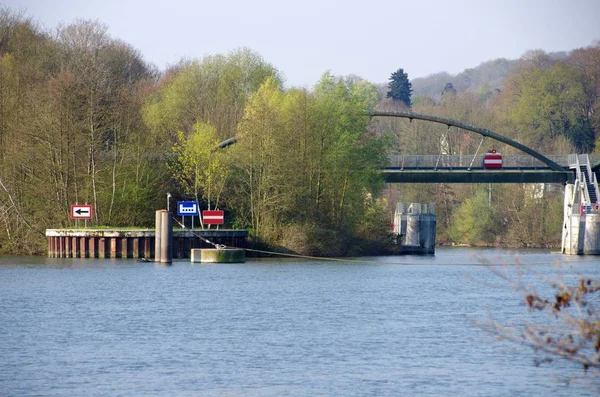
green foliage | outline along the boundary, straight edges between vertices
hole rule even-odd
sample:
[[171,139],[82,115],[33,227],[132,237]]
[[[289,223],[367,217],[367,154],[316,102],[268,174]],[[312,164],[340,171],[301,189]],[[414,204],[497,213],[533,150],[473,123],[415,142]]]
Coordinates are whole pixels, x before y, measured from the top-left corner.
[[582,79],[578,78],[577,74],[573,68],[561,62],[557,62],[548,69],[532,68],[523,70],[512,78],[510,82],[519,88],[511,93],[513,97],[513,104],[509,117],[514,124],[527,131],[530,136],[528,141],[537,147],[548,150],[552,139],[558,136],[565,136],[571,143],[577,152],[593,152],[596,137],[590,119],[590,113],[586,111],[586,96]]
[[476,245],[493,243],[494,219],[492,211],[489,205],[488,192],[483,188],[479,188],[473,198],[466,199],[453,213],[452,227],[449,231],[449,236],[455,242]]
[[187,134],[192,132],[195,124],[200,121],[216,126],[218,138],[222,140],[234,136],[237,124],[243,114],[247,98],[260,87],[267,78],[271,77],[279,83],[281,79],[276,69],[262,59],[260,55],[247,49],[239,49],[225,56],[221,55],[207,56],[200,60],[189,61],[166,73],[159,86],[144,110],[144,119],[158,137],[163,138],[168,137],[173,141],[178,130]]
[[313,94],[296,90],[282,92],[274,80],[267,80],[255,95],[250,98],[244,117],[238,128],[239,142],[234,149],[233,160],[237,167],[234,199],[239,207],[246,203],[246,221],[262,239],[276,241],[290,224],[320,224],[322,229],[352,230],[361,223],[371,195],[376,194],[383,185],[377,170],[386,160],[384,139],[365,132],[369,121],[364,112],[373,107],[378,97],[375,87],[368,83],[345,81],[326,73],[315,87]]
[[193,133],[186,138],[183,132],[178,132],[177,141],[172,150],[177,156],[176,160],[171,162],[170,167],[173,177],[180,185],[185,194],[194,197],[197,202],[206,202],[209,209],[218,208],[220,196],[225,186],[230,170],[226,162],[227,152],[222,150],[214,150],[219,142],[216,136],[216,129],[212,126],[202,123],[196,123]]
[[401,68],[394,72],[390,75],[389,90],[387,93],[387,97],[393,100],[402,102],[409,108],[411,104],[412,87],[408,78],[408,74]]
[[[155,209],[164,207],[166,192],[193,197],[211,207],[224,205],[237,226],[250,228],[253,235],[269,243],[330,255],[361,253],[365,246],[375,247],[386,230],[395,201],[422,202],[437,201],[439,236],[451,242],[537,246],[560,241],[562,214],[562,190],[545,190],[543,196],[531,193],[529,185],[493,186],[491,208],[487,198],[487,186],[459,185],[404,185],[388,189],[388,201],[381,198],[383,186],[379,169],[386,164],[388,153],[462,156],[466,167],[481,142],[478,136],[437,125],[401,120],[370,120],[366,114],[373,108],[399,110],[411,105],[412,85],[403,69],[392,74],[388,92],[356,77],[340,78],[326,72],[312,89],[284,89],[279,72],[258,54],[247,49],[182,62],[160,75],[133,47],[110,36],[105,24],[82,20],[61,27],[52,34],[42,31],[37,23],[0,6],[0,252],[39,253],[45,249],[44,229],[75,225],[69,217],[70,204],[94,204],[94,224],[152,226]],[[494,60],[453,77],[444,73],[434,76],[435,83],[412,104],[415,111],[449,117],[491,129],[552,155],[598,150],[600,119],[600,47],[593,46],[558,57],[535,50],[518,61]],[[212,152],[217,142],[235,136],[240,139],[233,148]],[[512,148],[500,146],[495,148],[510,155]]]

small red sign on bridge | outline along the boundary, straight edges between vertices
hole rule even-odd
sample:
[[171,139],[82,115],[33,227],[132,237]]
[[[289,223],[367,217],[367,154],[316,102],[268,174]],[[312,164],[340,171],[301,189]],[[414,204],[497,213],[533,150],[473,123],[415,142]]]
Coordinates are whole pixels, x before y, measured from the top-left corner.
[[215,224],[219,225],[224,223],[224,211],[220,210],[203,210],[202,215],[203,223],[208,225]]
[[503,168],[502,167],[502,156],[501,154],[496,152],[497,151],[493,151],[493,152],[485,154],[484,159],[484,168],[489,169]]

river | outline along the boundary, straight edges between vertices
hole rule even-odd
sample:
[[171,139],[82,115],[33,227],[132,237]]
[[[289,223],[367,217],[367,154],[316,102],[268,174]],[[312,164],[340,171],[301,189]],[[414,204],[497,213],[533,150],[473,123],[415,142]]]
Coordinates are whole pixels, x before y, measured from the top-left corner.
[[438,248],[434,257],[372,257],[343,262],[287,259],[249,260],[243,264],[200,265],[181,260],[168,267],[131,260],[52,259],[39,257],[0,257],[0,396],[424,396],[573,396],[598,395],[593,382],[584,377],[581,367],[562,361],[533,365],[541,356],[527,348],[495,340],[474,323],[492,317],[501,324],[521,324],[530,318],[521,295],[510,288],[485,262],[516,274],[523,271],[529,282],[544,290],[543,276],[556,274],[556,261],[562,262],[561,271],[568,279],[580,274],[600,277],[600,259],[592,257],[566,257],[546,251]]

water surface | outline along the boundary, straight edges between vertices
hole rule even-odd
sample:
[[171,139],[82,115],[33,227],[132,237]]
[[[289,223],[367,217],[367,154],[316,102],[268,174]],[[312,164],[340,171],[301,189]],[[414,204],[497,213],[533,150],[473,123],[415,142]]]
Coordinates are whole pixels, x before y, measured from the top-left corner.
[[200,265],[182,261],[168,267],[131,260],[20,258],[0,258],[0,396],[342,396],[420,395],[431,396],[597,395],[598,390],[580,379],[583,371],[577,366],[559,361],[535,367],[537,355],[525,348],[498,342],[473,323],[493,316],[502,324],[519,324],[530,317],[520,296],[482,263],[507,265],[498,269],[523,269],[530,282],[544,290],[539,276],[556,274],[554,263],[560,259],[566,279],[582,274],[599,277],[599,258],[562,256],[543,251],[437,249],[435,257],[390,257],[358,258],[350,263],[291,259],[250,260],[244,264]]

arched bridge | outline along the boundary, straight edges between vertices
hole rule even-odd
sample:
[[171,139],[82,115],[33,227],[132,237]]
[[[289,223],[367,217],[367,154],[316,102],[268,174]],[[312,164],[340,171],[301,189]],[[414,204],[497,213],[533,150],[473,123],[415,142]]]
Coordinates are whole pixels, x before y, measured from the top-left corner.
[[[551,156],[546,156],[518,142],[487,129],[447,118],[417,113],[410,111],[379,111],[375,110],[367,114],[371,117],[391,117],[421,120],[437,123],[474,132],[478,134],[506,144],[515,148],[526,154],[521,156],[503,156],[502,169],[484,169],[483,164],[484,155],[400,155],[390,155],[389,164],[383,171],[385,181],[389,183],[573,183],[582,160],[577,155]],[[587,163],[588,171],[597,173],[600,169],[600,156],[593,156]],[[237,138],[233,137],[218,144],[215,150],[229,146],[237,142]]]
[[[572,183],[576,176],[572,156],[546,156],[518,142],[487,129],[478,127],[470,124],[446,118],[407,111],[373,111],[368,114],[372,117],[392,117],[422,120],[437,123],[470,131],[506,144],[515,148],[526,154],[525,156],[504,156],[502,169],[484,169],[483,164],[484,155],[470,155],[454,156],[441,154],[436,156],[390,155],[390,164],[383,171],[386,182],[393,183],[403,182],[410,183]],[[600,157],[593,162],[595,170],[600,166]]]

